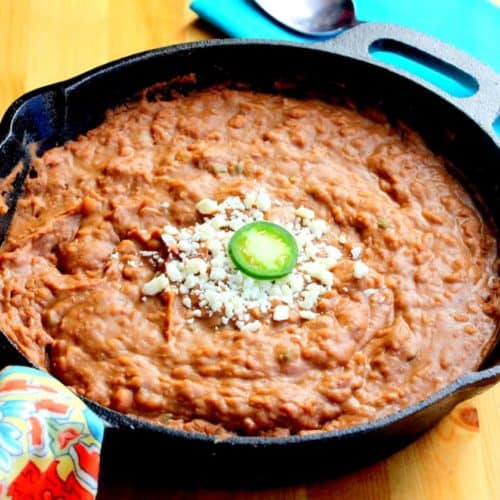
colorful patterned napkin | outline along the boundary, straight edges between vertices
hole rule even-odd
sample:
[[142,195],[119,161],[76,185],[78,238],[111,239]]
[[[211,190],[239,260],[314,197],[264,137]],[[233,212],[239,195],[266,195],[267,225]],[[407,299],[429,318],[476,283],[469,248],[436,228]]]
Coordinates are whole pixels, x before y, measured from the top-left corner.
[[42,499],[91,500],[96,497],[101,445],[104,431],[103,422],[77,397],[63,385],[45,372],[27,367],[11,366],[0,371],[0,499]]

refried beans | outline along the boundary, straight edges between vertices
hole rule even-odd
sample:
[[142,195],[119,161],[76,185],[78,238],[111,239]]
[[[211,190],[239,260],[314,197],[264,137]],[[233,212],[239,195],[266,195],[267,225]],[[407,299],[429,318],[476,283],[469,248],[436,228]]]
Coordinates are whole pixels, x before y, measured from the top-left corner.
[[[281,436],[345,428],[386,415],[427,397],[462,374],[476,369],[494,340],[499,314],[496,239],[463,186],[448,172],[444,160],[430,151],[417,134],[383,119],[312,97],[300,98],[216,86],[167,100],[138,99],[109,112],[102,125],[33,159],[30,174],[0,257],[0,327],[35,365],[44,368],[80,394],[117,411],[180,429],[223,435]],[[324,222],[315,241],[329,251],[328,270],[319,272],[310,261],[305,282],[276,291],[270,283],[266,308],[248,306],[238,320],[214,294],[207,303],[199,285],[187,285],[166,270],[169,263],[183,264],[180,240],[166,241],[165,226],[189,233],[209,220],[210,203],[223,204],[228,198],[266,219],[279,218],[292,229],[310,216]],[[249,193],[266,193],[261,208],[243,204]],[[206,248],[195,245],[197,264],[212,257]],[[157,293],[144,287],[161,274],[163,282]],[[306,307],[304,289],[318,290]],[[312,242],[302,241],[303,252],[311,252]],[[280,301],[279,292],[290,293],[284,306]]]

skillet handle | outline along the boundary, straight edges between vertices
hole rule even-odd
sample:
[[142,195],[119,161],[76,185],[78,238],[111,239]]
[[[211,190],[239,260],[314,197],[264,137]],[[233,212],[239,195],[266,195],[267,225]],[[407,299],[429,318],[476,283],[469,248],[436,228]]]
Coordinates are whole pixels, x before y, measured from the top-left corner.
[[[493,129],[493,123],[500,111],[500,76],[494,70],[461,51],[430,36],[399,26],[381,23],[362,23],[346,31],[334,39],[317,44],[329,51],[352,57],[388,69],[425,87],[436,93],[466,114],[482,127],[496,142],[500,144],[500,140]],[[455,97],[422,77],[399,67],[374,58],[370,51],[380,49],[404,58],[442,74],[444,78],[448,77],[470,89],[469,96]]]
[[[500,137],[493,128],[494,120],[500,117],[500,75],[492,69],[456,48],[427,35],[399,26],[382,23],[361,23],[346,31],[335,38],[315,45],[329,51],[366,62],[389,70],[413,81],[437,94],[471,118],[500,146]],[[381,49],[404,57],[442,74],[470,89],[468,96],[460,97],[452,95],[440,87],[417,75],[398,66],[395,58],[393,65],[373,57],[371,53],[373,49]],[[495,384],[500,382],[500,344],[483,364],[483,369],[460,377],[456,382],[454,392],[462,394],[462,399],[472,396]]]

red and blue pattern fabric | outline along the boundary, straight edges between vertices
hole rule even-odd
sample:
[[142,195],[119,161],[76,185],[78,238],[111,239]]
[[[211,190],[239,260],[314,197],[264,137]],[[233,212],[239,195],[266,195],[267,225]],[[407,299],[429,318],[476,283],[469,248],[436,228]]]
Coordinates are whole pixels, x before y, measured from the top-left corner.
[[31,368],[14,366],[0,371],[0,498],[13,499],[77,499],[90,500],[96,498],[100,453],[104,429],[103,422],[77,397],[67,388],[45,372]]

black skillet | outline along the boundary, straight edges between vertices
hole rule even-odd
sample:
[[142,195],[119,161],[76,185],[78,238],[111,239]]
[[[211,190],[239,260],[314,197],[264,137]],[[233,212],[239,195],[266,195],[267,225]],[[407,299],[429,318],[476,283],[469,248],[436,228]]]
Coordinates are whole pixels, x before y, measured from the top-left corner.
[[[492,70],[454,49],[433,39],[391,25],[365,24],[352,29],[331,41],[314,45],[246,40],[217,40],[172,46],[135,55],[105,65],[69,80],[28,93],[12,103],[0,124],[0,177],[6,176],[20,160],[24,158],[25,168],[14,183],[9,212],[0,220],[0,229],[3,242],[28,168],[26,144],[38,142],[42,151],[85,132],[103,120],[105,110],[123,102],[142,88],[193,72],[197,74],[197,87],[228,80],[250,83],[256,89],[272,90],[275,81],[300,82],[291,92],[297,93],[307,89],[326,92],[343,100],[355,101],[359,107],[379,107],[392,119],[401,119],[420,132],[432,149],[444,155],[453,165],[494,225],[500,227],[500,142],[491,127],[500,107],[500,77]],[[459,402],[475,395],[500,380],[500,366],[494,362],[500,355],[500,346],[483,353],[485,360],[479,371],[466,374],[425,400],[384,418],[340,431],[282,438],[235,437],[220,441],[211,436],[178,431],[144,422],[115,412],[88,401],[89,406],[107,423],[102,458],[102,476],[140,477],[148,482],[158,479],[163,483],[216,483],[225,485],[293,482],[338,474],[380,459],[411,442],[434,425]],[[476,94],[468,98],[456,98],[405,71],[390,68],[368,54],[372,49],[385,49],[403,54],[446,73]],[[31,364],[2,333],[0,339],[0,366],[11,364]]]

